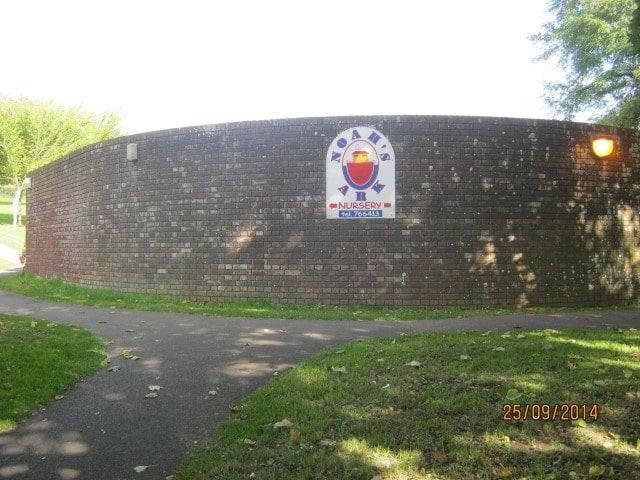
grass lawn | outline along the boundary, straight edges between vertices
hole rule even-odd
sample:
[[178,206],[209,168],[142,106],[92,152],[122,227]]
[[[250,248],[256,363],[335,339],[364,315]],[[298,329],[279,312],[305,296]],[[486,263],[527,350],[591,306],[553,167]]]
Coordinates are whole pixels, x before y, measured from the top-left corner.
[[0,258],[0,271],[10,269],[15,267],[15,265],[11,262],[6,261]]
[[13,219],[12,214],[12,201],[11,197],[0,194],[0,243],[19,251],[25,250],[25,241],[26,229],[24,226],[13,229],[12,226]]
[[500,331],[410,335],[355,343],[320,354],[250,395],[242,405],[232,407],[233,417],[222,424],[212,438],[184,462],[176,479],[360,479],[364,480],[419,479],[592,479],[607,478],[640,480],[640,333],[634,330],[564,331],[513,331]]
[[[416,320],[495,315],[576,311],[576,308],[567,309],[553,308],[528,308],[524,309],[508,308],[473,309],[461,308],[390,308],[374,306],[346,306],[336,307],[313,304],[295,305],[285,305],[263,300],[228,302],[194,302],[166,296],[131,294],[110,290],[93,289],[53,279],[46,279],[27,273],[0,276],[0,289],[35,298],[53,301],[110,308],[116,308],[238,317],[337,320],[384,320],[391,321]],[[637,309],[638,304],[607,307],[607,309]],[[601,310],[593,308],[588,310]]]
[[105,359],[104,342],[86,330],[66,325],[62,325],[30,318],[9,316],[0,314],[0,432],[10,429],[19,421],[29,415],[32,411],[53,401],[56,395],[62,395],[84,377],[97,371]]

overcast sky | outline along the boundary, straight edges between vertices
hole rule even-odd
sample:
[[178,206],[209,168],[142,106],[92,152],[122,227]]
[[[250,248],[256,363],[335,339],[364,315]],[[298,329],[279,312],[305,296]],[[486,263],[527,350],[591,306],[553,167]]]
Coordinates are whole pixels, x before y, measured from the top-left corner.
[[559,77],[552,65],[532,62],[540,50],[527,39],[548,19],[545,0],[451,0],[334,0],[223,0],[153,0],[72,1],[68,0],[22,0],[3,3],[0,42],[3,46],[0,74],[0,94],[52,100],[64,105],[80,104],[91,112],[120,111],[123,129],[130,133],[193,125],[274,118],[363,114],[437,114],[551,118],[542,98],[544,81]]

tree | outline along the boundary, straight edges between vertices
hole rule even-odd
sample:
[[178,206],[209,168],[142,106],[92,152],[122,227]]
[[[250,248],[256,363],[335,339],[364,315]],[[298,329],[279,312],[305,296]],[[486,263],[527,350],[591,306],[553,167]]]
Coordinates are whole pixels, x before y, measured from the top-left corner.
[[634,51],[636,55],[640,54],[640,0],[635,0],[636,7],[633,13],[630,30],[630,40],[632,44]]
[[549,0],[549,12],[555,15],[555,19],[543,26],[544,31],[533,36],[532,40],[542,45],[545,49],[538,59],[545,61],[555,58],[566,73],[565,81],[546,84],[547,102],[558,114],[570,121],[577,113],[595,111],[597,120],[603,123],[625,127],[640,128],[640,63],[632,39],[632,19],[636,4],[635,0]]
[[119,136],[119,117],[113,113],[108,113],[98,116],[86,112],[79,107],[64,108],[56,105],[51,101],[33,101],[25,98],[15,99],[0,96],[0,180],[8,181],[14,186],[13,205],[13,225],[15,229],[20,223],[20,204],[23,192],[26,187],[29,172],[51,162],[84,146]]

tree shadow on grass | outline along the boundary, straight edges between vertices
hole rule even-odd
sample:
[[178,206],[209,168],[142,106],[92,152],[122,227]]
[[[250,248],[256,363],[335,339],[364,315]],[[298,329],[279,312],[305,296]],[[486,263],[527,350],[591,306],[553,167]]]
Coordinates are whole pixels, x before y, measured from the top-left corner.
[[[639,479],[640,393],[637,380],[640,376],[639,333],[632,331],[548,331],[542,332],[476,333],[470,332],[453,335],[409,336],[363,343],[325,353],[258,392],[219,431],[207,448],[192,459],[180,478],[248,478],[349,478],[366,480],[403,478],[474,479],[515,478],[612,478]],[[512,414],[505,417],[504,404],[538,405],[526,421],[515,421]],[[579,406],[560,408],[556,420],[543,420],[545,411],[551,416],[554,404]],[[272,425],[286,418],[294,425],[276,430]],[[417,368],[406,365],[413,360],[421,365]],[[206,470],[215,464],[215,472]],[[542,405],[551,405],[549,412]]]

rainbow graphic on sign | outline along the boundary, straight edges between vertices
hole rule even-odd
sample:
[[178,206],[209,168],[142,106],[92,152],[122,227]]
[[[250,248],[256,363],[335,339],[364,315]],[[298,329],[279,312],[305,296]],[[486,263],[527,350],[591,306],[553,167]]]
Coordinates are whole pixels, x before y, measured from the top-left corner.
[[366,149],[352,151],[350,159],[343,163],[343,169],[344,177],[351,186],[357,189],[365,189],[369,187],[376,178],[379,170],[377,162],[371,158],[371,153]]

